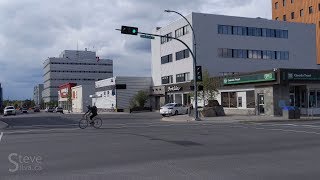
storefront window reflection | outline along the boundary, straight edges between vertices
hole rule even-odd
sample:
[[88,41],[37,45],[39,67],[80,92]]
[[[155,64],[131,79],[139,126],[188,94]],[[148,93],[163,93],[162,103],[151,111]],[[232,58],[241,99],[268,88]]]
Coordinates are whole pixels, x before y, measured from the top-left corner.
[[315,90],[311,90],[309,93],[309,107],[316,107],[316,94]]

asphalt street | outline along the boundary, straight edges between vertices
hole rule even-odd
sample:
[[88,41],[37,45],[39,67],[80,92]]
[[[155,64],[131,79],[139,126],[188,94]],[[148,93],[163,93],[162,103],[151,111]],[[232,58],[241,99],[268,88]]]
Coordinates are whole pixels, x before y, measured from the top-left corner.
[[[310,122],[260,123],[220,123],[200,122],[178,123],[160,121],[160,116],[156,113],[126,114],[114,114],[102,115],[104,126],[100,129],[88,128],[84,130],[69,125],[76,123],[81,115],[39,113],[35,114],[19,115],[15,117],[7,117],[0,120],[11,121],[12,127],[2,131],[4,132],[0,143],[0,179],[34,180],[51,179],[175,179],[230,179],[234,180],[279,179],[319,179],[320,154],[320,122],[314,121]],[[31,128],[42,120],[55,125],[60,123],[61,127]],[[35,119],[32,123],[23,121],[31,121]]]

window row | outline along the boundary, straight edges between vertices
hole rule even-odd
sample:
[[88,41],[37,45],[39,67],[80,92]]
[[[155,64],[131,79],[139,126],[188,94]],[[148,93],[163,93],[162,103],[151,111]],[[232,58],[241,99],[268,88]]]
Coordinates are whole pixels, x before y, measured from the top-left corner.
[[[314,12],[313,6],[310,6],[308,9],[309,14],[313,14]],[[296,12],[291,12],[290,17],[292,20],[296,18],[295,13]],[[304,15],[304,9],[300,9],[299,13],[300,17],[303,17]],[[283,15],[283,21],[287,21],[287,15],[285,15],[287,14]],[[318,5],[318,11],[320,11],[320,2]],[[276,17],[275,20],[279,20],[279,17]]]
[[255,108],[255,98],[254,91],[246,91],[246,95],[245,96],[246,100],[246,104],[243,104],[243,97],[241,96],[237,96],[237,92],[221,92],[221,104],[223,107],[230,108],[239,108],[243,107],[250,108]]
[[70,79],[72,78],[68,79],[63,79],[65,78],[59,79],[55,79],[51,78],[44,81],[44,83],[45,83],[49,81],[55,81],[53,80],[58,81],[99,81],[104,79],[85,79],[87,78],[81,79]]
[[189,33],[189,29],[188,31],[189,27],[188,25],[185,26],[180,28],[175,31],[175,36],[176,38],[180,37]]
[[288,37],[288,30],[271,29],[265,28],[246,27],[240,26],[222,25],[218,25],[218,34],[238,35],[247,36],[266,37],[280,38],[284,38],[287,39]]
[[77,63],[63,62],[51,62],[48,64],[59,64],[74,65],[91,65],[106,66],[111,66],[114,64],[105,64],[97,62],[98,63]]
[[[175,31],[175,38],[176,38],[180,37],[189,33],[189,25],[185,25],[187,26],[184,26],[176,30]],[[167,38],[169,37],[173,37],[172,34],[172,32],[169,33],[165,35],[164,36],[166,37],[162,37],[160,38],[161,44],[163,44],[172,40],[172,38]]]
[[[176,74],[176,81],[177,83],[182,82],[186,82],[190,81],[190,74],[189,72],[187,73]],[[173,80],[173,75],[169,75],[171,76],[165,76],[161,78],[162,80],[162,84],[170,84],[174,83]]]
[[70,73],[112,73],[112,71],[65,71],[61,70],[63,71],[59,70],[52,70],[48,72],[55,72]]
[[189,51],[190,50],[186,49],[178,52],[176,52],[176,60],[179,60],[184,59],[189,57]]
[[161,64],[165,64],[173,61],[172,54],[168,54],[170,55],[162,56],[161,59]]
[[169,33],[164,36],[166,37],[161,37],[161,44],[163,44],[172,40],[173,39],[168,37],[172,37],[172,33]]
[[[179,60],[187,58],[190,56],[189,51],[190,50],[186,49],[175,53],[176,57],[176,60]],[[173,55],[171,54],[163,56],[161,58],[161,64],[165,64],[168,63],[173,62]]]
[[218,51],[218,57],[225,58],[238,58],[257,59],[263,59],[282,60],[289,60],[289,52],[287,51],[277,51],[259,50],[249,50],[237,49],[219,48]]

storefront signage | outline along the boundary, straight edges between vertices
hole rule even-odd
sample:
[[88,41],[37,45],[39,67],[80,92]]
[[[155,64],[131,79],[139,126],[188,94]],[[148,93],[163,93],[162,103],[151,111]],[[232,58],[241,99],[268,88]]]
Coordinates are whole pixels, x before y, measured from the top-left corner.
[[315,72],[307,73],[295,73],[289,72],[288,75],[288,80],[320,80],[320,74]]
[[247,83],[264,82],[272,81],[276,80],[275,72],[271,72],[269,73],[259,74],[249,75],[234,77],[224,78],[224,85],[242,84]]
[[174,86],[170,87],[168,87],[168,92],[177,91],[182,91],[182,87]]

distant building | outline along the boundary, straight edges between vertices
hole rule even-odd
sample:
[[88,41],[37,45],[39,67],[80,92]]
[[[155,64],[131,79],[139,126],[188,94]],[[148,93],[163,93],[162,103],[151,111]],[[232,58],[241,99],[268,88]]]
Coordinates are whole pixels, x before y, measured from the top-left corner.
[[98,57],[96,57],[96,52],[88,51],[66,50],[61,53],[59,57],[51,57],[45,60],[44,65],[44,89],[42,95],[45,104],[51,101],[58,102],[58,96],[57,92],[59,89],[59,85],[71,82],[83,85],[89,84],[94,85],[95,81],[96,81],[112,77],[113,75],[113,61],[108,59],[101,59]]
[[[289,1],[283,0],[282,1],[278,0],[272,0],[272,19],[280,21],[296,22],[301,23],[313,24],[314,27],[315,25],[316,31],[316,35],[317,57],[317,64],[320,65],[320,24],[319,20],[320,10],[320,1],[312,1],[300,0],[292,1],[294,0]],[[301,32],[301,34],[305,34],[309,32]],[[313,43],[310,45],[314,45],[314,42],[310,42]]]
[[71,110],[72,108],[72,99],[71,88],[77,85],[76,83],[66,83],[59,86],[58,97],[58,106],[63,108],[65,110]]
[[35,86],[34,89],[33,99],[35,103],[35,105],[40,106],[42,102],[42,93],[44,86],[43,84],[39,84]]
[[95,93],[95,87],[91,85],[80,85],[71,88],[72,92],[72,111],[75,112],[86,112],[87,110],[87,106],[92,104],[92,98],[89,96]]
[[[94,105],[101,111],[107,111],[111,109],[115,109],[119,112],[125,111],[129,111],[130,107],[130,103],[133,97],[141,90],[146,91],[149,95],[152,84],[152,80],[151,77],[128,77],[118,76],[95,82],[95,95],[93,96],[92,103]],[[150,103],[146,103],[146,107],[150,107]]]

